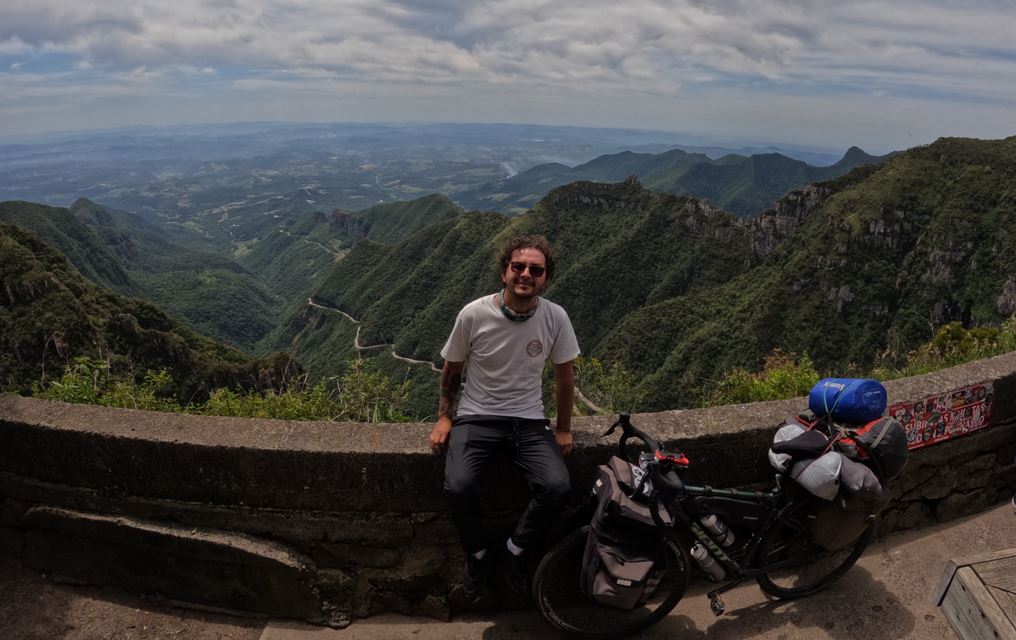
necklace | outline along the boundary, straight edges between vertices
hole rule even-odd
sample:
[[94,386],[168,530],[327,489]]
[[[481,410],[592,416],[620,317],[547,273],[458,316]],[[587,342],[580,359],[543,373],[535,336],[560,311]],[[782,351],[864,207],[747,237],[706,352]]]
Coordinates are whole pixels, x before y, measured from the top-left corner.
[[510,309],[504,301],[504,293],[503,290],[497,294],[496,300],[503,315],[508,319],[514,322],[524,322],[533,316],[538,309],[540,298],[537,297],[536,302],[532,308],[528,311],[523,313],[518,313]]

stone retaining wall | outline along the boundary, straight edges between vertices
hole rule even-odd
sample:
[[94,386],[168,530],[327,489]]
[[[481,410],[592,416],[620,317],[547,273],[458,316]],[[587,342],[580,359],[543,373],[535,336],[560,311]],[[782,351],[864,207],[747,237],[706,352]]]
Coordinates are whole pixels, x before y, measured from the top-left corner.
[[[452,588],[463,560],[442,498],[443,459],[430,454],[426,442],[430,424],[373,425],[230,419],[111,409],[0,395],[0,550],[36,570],[99,585],[111,584],[191,605],[301,619],[338,626],[385,609],[443,617],[459,604]],[[893,501],[884,514],[881,534],[971,514],[1010,496],[1016,486],[1016,353],[931,374],[888,383],[891,403],[917,399],[992,380],[995,392],[990,428],[915,451],[905,472],[891,487]],[[804,400],[793,400],[633,416],[634,423],[693,460],[686,481],[723,487],[757,485],[773,479],[765,453],[777,422],[803,408]],[[575,419],[576,449],[569,462],[576,489],[587,488],[592,469],[609,455],[612,444],[598,438],[612,418]],[[492,530],[507,529],[526,498],[524,484],[512,474],[493,474],[488,487]]]

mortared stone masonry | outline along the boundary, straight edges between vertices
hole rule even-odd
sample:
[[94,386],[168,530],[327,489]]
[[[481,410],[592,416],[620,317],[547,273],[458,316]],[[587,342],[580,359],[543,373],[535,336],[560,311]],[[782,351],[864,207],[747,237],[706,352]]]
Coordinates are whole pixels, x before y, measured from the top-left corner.
[[[442,496],[443,459],[428,452],[429,424],[362,424],[233,419],[103,408],[4,395],[0,397],[0,551],[37,570],[82,582],[117,586],[192,606],[300,619],[340,627],[354,618],[389,610],[447,618],[452,609],[466,606],[454,588],[463,560]],[[913,451],[907,468],[891,487],[892,500],[881,520],[881,534],[972,514],[1011,496],[1016,484],[1016,352],[927,375],[887,383],[891,403],[913,400],[992,380],[995,400],[989,429]],[[691,459],[687,482],[722,487],[762,486],[774,477],[765,454],[777,424],[807,404],[801,399],[636,415],[632,422]],[[577,504],[588,487],[595,465],[605,460],[617,442],[599,439],[612,417],[575,418],[576,448],[569,461]],[[505,531],[527,500],[524,483],[513,473],[492,473],[487,488],[492,531]],[[575,525],[564,512],[555,535]]]

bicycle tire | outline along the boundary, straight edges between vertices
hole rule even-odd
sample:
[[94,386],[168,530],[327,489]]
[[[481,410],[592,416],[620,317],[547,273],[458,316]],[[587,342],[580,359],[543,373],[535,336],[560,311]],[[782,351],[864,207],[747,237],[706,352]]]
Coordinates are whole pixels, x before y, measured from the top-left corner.
[[535,573],[533,584],[533,594],[539,611],[552,626],[575,637],[602,640],[625,637],[639,632],[660,621],[676,606],[683,596],[689,580],[690,560],[684,548],[673,539],[665,538],[661,546],[667,558],[663,564],[661,581],[646,604],[631,611],[624,612],[600,605],[581,592],[579,583],[582,557],[589,529],[588,525],[574,531],[561,540],[544,556]]
[[828,587],[847,572],[855,563],[869,544],[875,532],[876,521],[873,517],[855,539],[834,551],[827,551],[815,542],[805,519],[778,520],[765,534],[759,545],[758,566],[789,560],[792,555],[798,557],[796,561],[760,575],[756,579],[762,591],[782,600],[791,600],[811,595]]

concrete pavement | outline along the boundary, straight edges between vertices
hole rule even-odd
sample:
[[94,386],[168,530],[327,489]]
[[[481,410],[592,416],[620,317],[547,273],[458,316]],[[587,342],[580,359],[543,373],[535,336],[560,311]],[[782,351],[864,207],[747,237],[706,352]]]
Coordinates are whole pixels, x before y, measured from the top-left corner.
[[[752,581],[724,595],[728,613],[716,619],[709,610],[705,584],[694,586],[670,616],[640,637],[657,639],[718,640],[768,639],[895,640],[901,638],[922,639],[955,637],[946,619],[932,601],[933,591],[948,559],[1016,547],[1016,516],[1011,505],[1007,503],[975,516],[917,531],[898,533],[872,545],[846,576],[824,592],[795,602],[770,601]],[[448,623],[389,614],[356,622],[344,630],[323,629],[292,622],[269,621],[259,640],[383,640],[401,638],[420,640],[511,640],[560,637],[534,610],[482,616],[463,616]]]

